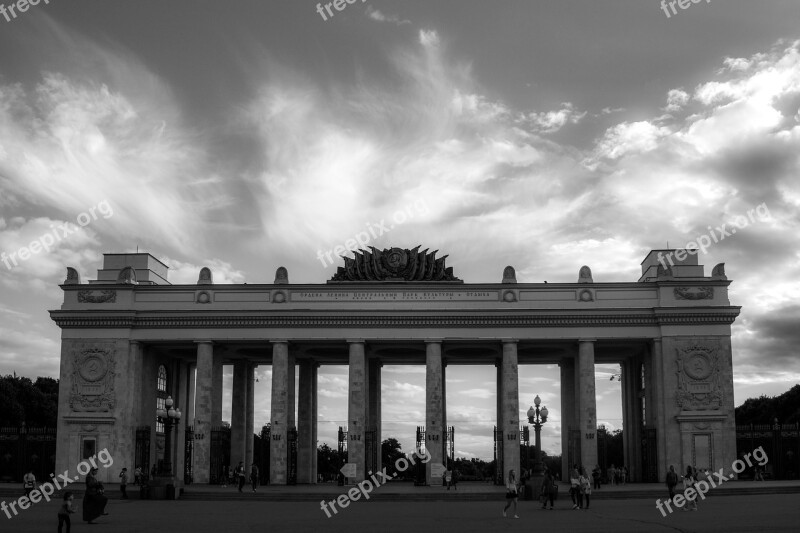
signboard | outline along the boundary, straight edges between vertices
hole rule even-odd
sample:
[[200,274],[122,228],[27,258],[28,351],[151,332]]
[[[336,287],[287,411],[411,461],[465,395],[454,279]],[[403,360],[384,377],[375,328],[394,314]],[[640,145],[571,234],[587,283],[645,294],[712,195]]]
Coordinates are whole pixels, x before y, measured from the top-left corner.
[[346,477],[356,477],[357,465],[356,463],[346,463],[339,471]]
[[444,465],[436,463],[431,463],[431,478],[441,478],[446,471],[446,467]]
[[393,290],[371,291],[367,290],[359,291],[333,291],[292,291],[290,297],[293,302],[331,302],[350,301],[354,302],[369,301],[395,302],[410,301],[499,301],[499,291],[483,291],[479,290],[467,291],[449,290],[413,291]]

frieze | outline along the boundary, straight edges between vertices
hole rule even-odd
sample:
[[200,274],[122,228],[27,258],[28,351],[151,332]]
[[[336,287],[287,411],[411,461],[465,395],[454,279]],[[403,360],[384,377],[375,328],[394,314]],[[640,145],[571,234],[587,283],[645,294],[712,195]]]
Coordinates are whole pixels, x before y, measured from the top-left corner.
[[714,299],[714,287],[696,287],[692,288],[682,287],[675,287],[673,290],[675,298],[679,300],[693,300]]
[[79,303],[116,303],[116,290],[104,290],[100,291],[90,290],[82,290],[78,292],[77,298]]
[[677,348],[677,359],[676,357],[678,388],[675,401],[683,411],[694,411],[717,410],[721,409],[723,394],[720,382],[720,366],[718,349],[713,346],[695,345]]
[[79,348],[73,351],[72,356],[73,367],[72,388],[69,399],[69,404],[72,411],[77,412],[107,412],[114,409],[116,402],[116,396],[114,388],[115,368],[114,352],[113,348],[96,346]]

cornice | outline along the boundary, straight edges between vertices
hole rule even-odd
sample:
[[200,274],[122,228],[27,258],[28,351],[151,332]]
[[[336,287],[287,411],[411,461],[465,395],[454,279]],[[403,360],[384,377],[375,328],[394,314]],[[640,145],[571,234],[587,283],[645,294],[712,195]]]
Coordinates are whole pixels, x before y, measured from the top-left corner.
[[609,310],[601,313],[597,310],[483,311],[477,313],[473,310],[456,313],[431,312],[427,313],[387,312],[383,315],[354,313],[350,314],[301,311],[284,312],[280,314],[263,312],[193,313],[114,312],[97,310],[75,311],[50,311],[51,317],[58,326],[65,329],[84,328],[190,328],[382,328],[391,327],[414,328],[496,328],[500,327],[521,328],[550,327],[612,327],[616,326],[641,327],[666,325],[721,324],[733,324],[741,307],[716,307],[659,308],[638,310]]

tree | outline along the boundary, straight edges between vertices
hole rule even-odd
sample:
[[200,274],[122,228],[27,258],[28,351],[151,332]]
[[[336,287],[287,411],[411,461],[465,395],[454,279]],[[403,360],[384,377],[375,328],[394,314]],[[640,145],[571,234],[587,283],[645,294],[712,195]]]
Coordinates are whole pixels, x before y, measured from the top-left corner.
[[391,477],[396,473],[398,473],[395,464],[398,459],[405,457],[400,444],[395,438],[388,438],[382,442],[381,451],[382,464],[386,468],[387,474]]
[[323,475],[324,479],[329,480],[336,479],[340,469],[343,466],[345,457],[339,453],[338,449],[333,449],[326,443],[319,445],[317,452],[317,465],[318,473]]
[[8,375],[0,378],[0,404],[2,408],[0,412],[0,426],[20,426],[23,422],[28,426],[47,426],[52,427],[56,426],[58,407],[58,381],[52,378],[38,377],[34,383],[28,378]]
[[735,416],[736,424],[771,424],[776,417],[780,423],[793,423],[800,422],[800,383],[779,396],[771,397],[763,395],[758,398],[747,399],[743,404],[735,408]]

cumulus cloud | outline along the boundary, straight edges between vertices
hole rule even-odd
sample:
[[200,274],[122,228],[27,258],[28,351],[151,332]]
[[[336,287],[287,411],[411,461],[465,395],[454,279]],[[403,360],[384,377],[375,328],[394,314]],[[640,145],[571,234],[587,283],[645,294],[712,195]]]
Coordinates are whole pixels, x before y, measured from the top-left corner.
[[398,25],[411,24],[411,20],[403,19],[396,15],[387,15],[370,5],[367,8],[365,14],[371,19],[377,22],[388,23],[392,23]]

